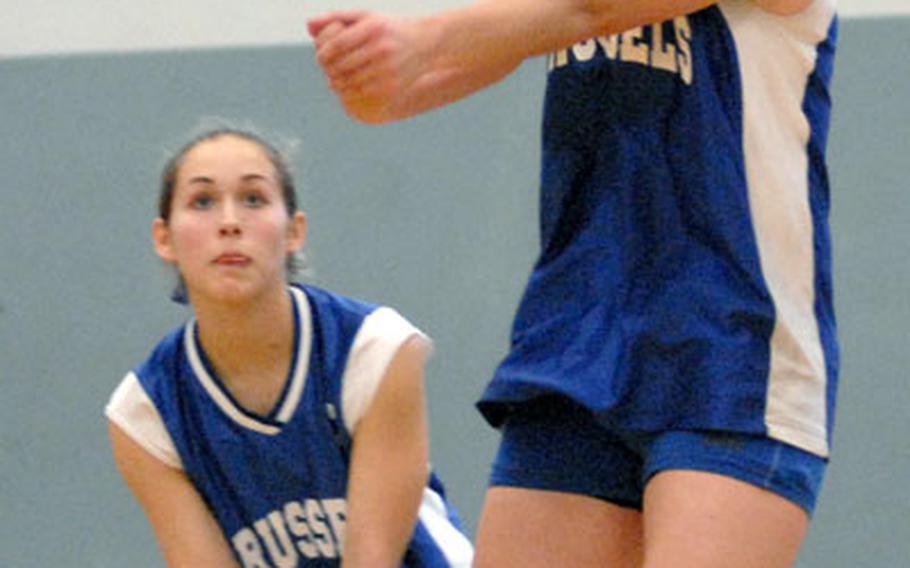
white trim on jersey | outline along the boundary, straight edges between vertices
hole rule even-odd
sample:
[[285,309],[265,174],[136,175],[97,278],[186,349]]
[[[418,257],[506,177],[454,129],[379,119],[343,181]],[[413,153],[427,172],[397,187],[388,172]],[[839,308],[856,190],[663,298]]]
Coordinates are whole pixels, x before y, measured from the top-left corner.
[[295,368],[289,389],[281,408],[276,417],[279,422],[286,423],[290,420],[299,403],[306,380],[306,375],[309,368],[309,361],[312,342],[312,318],[309,303],[305,295],[301,290],[292,287],[290,290],[295,301],[298,317],[300,323],[299,342]]
[[[196,321],[194,317],[186,325],[184,331],[184,348],[194,375],[213,401],[231,420],[248,429],[267,435],[277,435],[281,431],[279,427],[264,423],[248,415],[241,410],[220,387],[210,375],[203,363],[194,338],[195,334]],[[293,376],[298,376],[295,370]]]
[[424,334],[394,310],[386,307],[379,307],[365,318],[352,343],[342,380],[342,412],[346,429],[352,435],[361,417],[365,414],[373,399],[391,361],[400,348],[411,336],[418,335],[425,338]]
[[749,200],[763,274],[776,309],[776,320],[771,339],[769,382],[765,421],[770,436],[822,456],[828,453],[826,417],[827,371],[815,313],[815,283],[814,226],[810,208],[807,143],[812,132],[802,107],[807,82],[816,64],[817,47],[826,37],[834,15],[834,0],[815,0],[810,8],[797,16],[781,17],[765,12],[748,0],[729,0],[718,3],[735,40],[741,72],[744,130],[744,149]]
[[105,415],[128,436],[152,455],[167,465],[177,469],[183,469],[182,461],[157,409],[142,387],[136,375],[130,371],[124,378],[114,392],[105,408]]
[[[346,427],[351,434],[360,419],[369,407],[392,359],[407,339],[415,335],[426,336],[392,308],[380,307],[364,319],[351,347],[342,380],[342,410]],[[106,415],[128,435],[154,456],[172,467],[182,469],[182,463],[171,438],[157,410],[134,373],[129,373],[117,388],[105,409]],[[304,292],[296,288],[290,288],[299,314],[300,330],[296,365],[291,375],[287,394],[276,416],[278,422],[287,423],[298,407],[305,385],[310,359],[313,329],[311,308]],[[280,427],[259,421],[243,412],[216,383],[203,365],[194,336],[195,319],[184,325],[184,345],[193,373],[211,398],[228,417],[243,427],[268,435],[279,434]]]
[[448,517],[444,501],[438,493],[427,487],[424,492],[421,504],[418,513],[418,521],[423,524],[445,557],[451,568],[470,568],[473,558],[473,547],[468,538],[454,526]]

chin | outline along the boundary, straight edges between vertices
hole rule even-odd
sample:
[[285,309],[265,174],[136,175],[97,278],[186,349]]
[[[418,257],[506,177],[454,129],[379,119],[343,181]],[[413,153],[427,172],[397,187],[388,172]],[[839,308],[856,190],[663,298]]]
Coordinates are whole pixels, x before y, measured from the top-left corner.
[[271,278],[265,279],[252,274],[231,274],[208,279],[192,289],[191,299],[195,297],[210,304],[222,304],[226,306],[237,306],[258,301],[274,293],[278,290],[285,291],[286,283],[282,280],[277,284],[273,282]]
[[233,282],[227,282],[215,287],[212,291],[211,297],[217,301],[232,304],[240,304],[252,302],[268,297],[272,294],[284,294],[286,289],[287,284],[283,281],[277,284],[259,281],[235,281]]
[[222,282],[205,286],[201,286],[192,291],[190,298],[197,298],[209,304],[236,305],[240,305],[251,302],[262,296],[265,292],[265,287],[249,282],[238,282]]

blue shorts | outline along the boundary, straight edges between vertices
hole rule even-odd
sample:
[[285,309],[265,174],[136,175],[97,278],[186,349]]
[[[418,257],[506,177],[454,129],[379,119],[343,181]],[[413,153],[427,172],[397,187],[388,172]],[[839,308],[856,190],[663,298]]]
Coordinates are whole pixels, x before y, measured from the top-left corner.
[[827,460],[784,443],[759,435],[711,431],[619,432],[604,428],[585,407],[555,396],[524,403],[515,409],[503,426],[502,439],[493,466],[490,484],[566,492],[591,496],[625,507],[641,509],[644,487],[655,474],[667,470],[692,470],[712,472],[743,481],[771,491],[797,504],[811,516],[827,464]]

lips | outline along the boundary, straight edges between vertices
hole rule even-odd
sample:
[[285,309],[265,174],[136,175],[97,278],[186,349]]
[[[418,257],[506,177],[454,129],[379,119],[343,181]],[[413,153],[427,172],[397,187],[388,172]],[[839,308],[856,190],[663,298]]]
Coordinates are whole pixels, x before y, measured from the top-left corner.
[[240,253],[232,252],[224,253],[215,258],[214,263],[215,264],[223,266],[244,266],[250,263],[251,259],[247,256]]

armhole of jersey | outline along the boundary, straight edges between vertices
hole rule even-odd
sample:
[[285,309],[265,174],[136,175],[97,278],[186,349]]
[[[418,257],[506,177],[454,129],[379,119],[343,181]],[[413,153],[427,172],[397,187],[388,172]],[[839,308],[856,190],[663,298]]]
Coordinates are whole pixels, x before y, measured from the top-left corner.
[[135,374],[130,372],[123,380],[112,395],[105,409],[105,415],[129,437],[156,458],[171,467],[182,470],[182,461],[157,409],[143,388]]
[[391,308],[380,307],[368,315],[362,323],[352,343],[342,379],[341,402],[345,428],[351,436],[357,424],[369,407],[392,359],[404,343],[415,334],[428,340],[423,333]]

